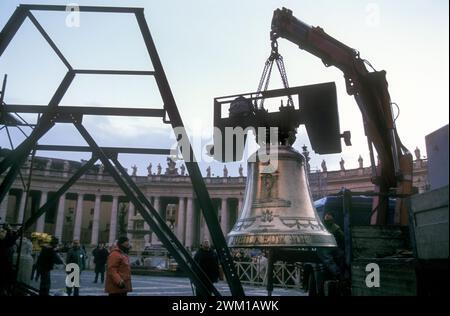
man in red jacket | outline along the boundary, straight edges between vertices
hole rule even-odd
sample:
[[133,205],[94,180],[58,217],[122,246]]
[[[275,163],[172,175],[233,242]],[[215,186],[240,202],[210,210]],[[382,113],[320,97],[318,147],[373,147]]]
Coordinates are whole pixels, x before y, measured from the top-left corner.
[[111,296],[126,296],[128,292],[132,292],[131,279],[131,269],[129,260],[128,253],[130,249],[129,241],[127,237],[120,237],[117,242],[117,246],[113,248],[108,258],[107,263],[107,273],[105,285],[105,291]]

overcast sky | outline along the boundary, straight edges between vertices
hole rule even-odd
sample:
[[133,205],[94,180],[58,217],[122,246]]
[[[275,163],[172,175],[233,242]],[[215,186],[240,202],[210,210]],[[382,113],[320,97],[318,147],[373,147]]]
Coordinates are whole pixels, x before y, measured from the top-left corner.
[[[310,25],[322,27],[327,33],[349,46],[354,48],[378,70],[386,70],[391,99],[400,106],[400,114],[396,122],[401,141],[413,152],[417,145],[425,156],[425,136],[448,123],[449,94],[448,83],[449,33],[448,1],[325,1],[294,0],[290,1],[263,0],[191,1],[99,1],[73,1],[81,5],[99,5],[144,7],[146,17],[180,112],[190,135],[202,135],[202,140],[193,145],[199,158],[202,146],[212,139],[213,97],[255,91],[265,62],[270,52],[269,30],[273,11],[284,6],[292,10],[296,17]],[[133,15],[81,13],[79,27],[66,27],[67,13],[35,12],[36,17],[60,48],[74,68],[153,70]],[[11,104],[47,104],[66,71],[65,67],[34,28],[28,19],[0,59],[0,75],[9,74],[5,102]],[[279,39],[279,50],[284,58],[290,87],[316,83],[334,81],[337,87],[341,131],[349,130],[352,134],[352,147],[344,147],[341,154],[319,156],[311,152],[312,168],[319,168],[322,159],[326,159],[329,171],[338,169],[340,157],[344,157],[346,168],[357,168],[357,158],[361,153],[365,167],[369,165],[367,142],[363,132],[361,115],[354,99],[346,94],[342,73],[337,68],[326,68],[319,59],[300,49],[289,41]],[[118,106],[162,108],[162,102],[152,77],[86,76],[77,77],[62,102],[63,105]],[[85,124],[100,145],[161,148],[169,148],[174,142],[169,126],[163,126],[159,119],[116,118],[110,117],[85,117]],[[41,144],[84,144],[72,127],[64,125],[54,129],[41,140]],[[135,163],[138,167],[138,174],[146,174],[145,168],[151,160],[155,167],[159,161],[165,169],[165,156],[124,156],[120,158],[128,169]],[[0,28],[2,28],[19,3],[70,4],[66,1],[29,1],[1,0],[0,5]],[[70,154],[40,152],[39,156],[53,156],[77,160],[88,157],[84,154]],[[300,151],[303,144],[310,144],[302,126],[294,147]],[[211,164],[214,175],[222,174],[223,164],[204,162],[200,165],[203,171]],[[271,88],[281,88],[281,83],[274,71]],[[0,146],[9,147],[4,129],[0,134]],[[230,175],[236,175],[240,162],[228,165]],[[12,131],[15,146],[24,140],[17,131]]]

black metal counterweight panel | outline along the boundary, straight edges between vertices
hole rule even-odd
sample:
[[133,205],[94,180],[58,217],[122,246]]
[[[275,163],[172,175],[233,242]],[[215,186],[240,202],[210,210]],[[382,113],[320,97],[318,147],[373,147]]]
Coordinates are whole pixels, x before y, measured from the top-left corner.
[[319,154],[323,154],[340,153],[342,150],[337,101],[336,88],[334,81],[328,83],[318,84],[306,86],[302,86],[299,95],[299,99],[300,107],[303,112],[305,125],[313,150]]

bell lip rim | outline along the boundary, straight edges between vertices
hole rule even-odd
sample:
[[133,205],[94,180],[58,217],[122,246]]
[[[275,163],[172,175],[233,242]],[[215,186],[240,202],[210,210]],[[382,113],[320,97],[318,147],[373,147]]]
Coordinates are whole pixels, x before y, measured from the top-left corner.
[[287,231],[278,232],[274,231],[274,232],[255,233],[249,232],[245,233],[239,232],[235,232],[231,231],[231,232],[227,234],[226,239],[229,240],[229,239],[241,236],[263,236],[280,235],[280,234],[284,235],[289,234],[289,235],[306,236],[329,236],[334,238],[334,236],[330,233],[324,230],[320,233],[315,233],[299,234],[295,232],[291,232]]
[[336,245],[330,245],[310,246],[312,245],[304,246],[300,246],[282,245],[278,246],[274,245],[270,246],[270,245],[265,246],[259,245],[238,245],[240,246],[232,245],[227,245],[228,248],[249,248],[256,249],[260,248],[269,249],[285,249],[301,251],[303,249],[298,249],[301,248],[306,248],[309,250],[315,248],[338,248],[338,246]]
[[282,247],[289,248],[329,248],[338,247],[337,243],[334,237],[331,233],[325,233],[327,232],[319,233],[297,234],[293,233],[292,235],[303,236],[317,237],[324,236],[331,237],[334,242],[327,241],[323,243],[313,243],[306,245],[294,244],[296,243],[288,244],[272,244],[262,245],[258,243],[256,244],[232,245],[232,241],[237,238],[243,236],[268,236],[281,235],[272,232],[270,233],[240,233],[231,231],[226,238],[227,246],[231,248],[284,248]]

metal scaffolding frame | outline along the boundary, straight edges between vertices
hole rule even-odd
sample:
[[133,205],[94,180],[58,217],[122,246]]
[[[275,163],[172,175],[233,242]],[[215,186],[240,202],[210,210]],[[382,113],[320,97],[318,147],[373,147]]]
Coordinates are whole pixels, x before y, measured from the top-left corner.
[[[114,179],[164,245],[196,286],[200,289],[221,296],[218,291],[200,267],[170,229],[154,207],[137,186],[118,160],[118,153],[151,154],[168,154],[170,150],[164,149],[100,147],[82,124],[83,115],[107,115],[149,117],[161,117],[164,123],[170,123],[173,128],[182,128],[184,135],[176,135],[180,146],[182,137],[186,135],[183,123],[146,21],[143,8],[84,6],[79,7],[79,12],[115,13],[134,14],[155,71],[102,70],[74,69],[34,16],[31,11],[66,11],[66,6],[54,5],[19,5],[0,33],[0,58],[7,47],[27,17],[30,20],[67,68],[67,72],[47,106],[31,105],[12,105],[0,104],[1,117],[9,117],[10,113],[35,113],[41,115],[31,133],[17,148],[12,150],[0,163],[0,175],[6,174],[0,186],[0,203],[7,194],[20,170],[21,166],[32,151],[40,150],[92,152],[92,158],[72,175],[70,179],[34,214],[23,224],[22,231],[26,230],[43,214],[86,172],[99,160]],[[163,102],[163,109],[129,108],[58,106],[77,74],[124,75],[154,76]],[[183,145],[189,144],[188,148],[182,148],[181,152],[201,209],[209,230],[232,295],[237,297],[245,295],[219,223],[214,211],[213,205],[194,155],[190,141],[183,140]],[[53,127],[57,123],[73,124],[89,146],[72,146],[38,145],[37,141]]]

